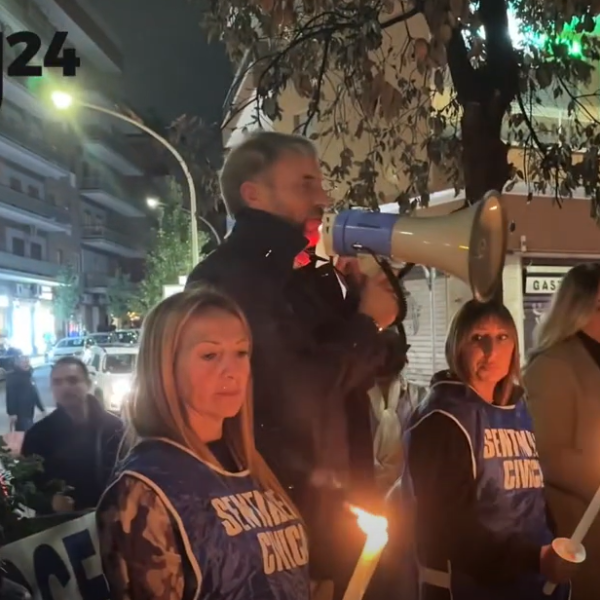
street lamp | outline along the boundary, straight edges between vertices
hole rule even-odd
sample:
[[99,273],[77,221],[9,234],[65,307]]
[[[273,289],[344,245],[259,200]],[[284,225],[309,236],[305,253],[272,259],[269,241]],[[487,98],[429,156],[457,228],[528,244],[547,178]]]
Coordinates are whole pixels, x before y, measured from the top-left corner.
[[159,208],[160,204],[161,204],[159,200],[155,198],[151,197],[150,197],[146,199],[146,202],[147,206],[153,210]]
[[54,91],[51,95],[51,99],[56,108],[60,110],[67,110],[76,103],[79,106],[112,116],[140,129],[151,136],[168,149],[178,162],[184,173],[189,187],[191,222],[192,265],[196,265],[199,255],[198,230],[197,219],[200,218],[210,229],[218,243],[221,241],[216,229],[205,219],[197,214],[197,208],[196,193],[193,179],[186,163],[178,151],[164,138],[150,128],[134,119],[112,110],[99,106],[85,102],[75,100],[73,96],[63,91]]
[[[150,209],[155,210],[161,209],[163,207],[163,203],[158,199],[154,197],[147,197],[146,200],[146,204]],[[218,243],[220,243],[220,237],[214,226],[206,219],[198,214],[197,217],[200,220],[208,227]],[[181,207],[185,212],[190,214],[190,218],[193,218],[190,211],[184,207]]]

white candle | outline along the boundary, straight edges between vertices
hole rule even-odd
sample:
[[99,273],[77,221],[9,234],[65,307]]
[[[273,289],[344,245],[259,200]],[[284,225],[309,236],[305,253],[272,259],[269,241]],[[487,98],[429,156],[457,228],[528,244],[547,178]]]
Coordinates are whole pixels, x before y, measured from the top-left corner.
[[357,517],[358,524],[360,528],[366,535],[366,541],[344,596],[342,600],[362,600],[367,588],[376,568],[384,548],[388,540],[388,535],[387,531],[388,523],[385,517],[373,515],[355,507],[350,507],[350,509]]
[[[600,487],[599,487],[583,515],[580,521],[570,539],[571,542],[575,548],[583,548],[582,544],[584,538],[600,512]],[[544,595],[550,595],[554,592],[556,585],[549,582],[544,587]],[[571,561],[572,562],[582,562],[585,558],[585,550],[583,549],[583,559]],[[565,560],[569,560],[569,558],[561,554],[561,558]],[[581,556],[581,551],[575,553],[577,557]]]

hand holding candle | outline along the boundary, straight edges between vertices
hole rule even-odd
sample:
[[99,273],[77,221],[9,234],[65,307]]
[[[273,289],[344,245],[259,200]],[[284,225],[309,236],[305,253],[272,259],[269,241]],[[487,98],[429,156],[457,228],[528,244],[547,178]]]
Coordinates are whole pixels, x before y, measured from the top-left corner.
[[388,540],[388,523],[385,517],[373,515],[361,509],[352,506],[350,509],[357,517],[358,524],[360,528],[367,536],[366,541],[344,596],[342,600],[362,600],[371,579],[374,573],[384,548]]
[[[600,487],[592,499],[570,539],[571,542],[578,551],[575,559],[569,562],[582,562],[585,558],[585,550],[582,545],[582,541],[600,512]],[[549,596],[554,592],[556,585],[548,581],[544,588],[544,594]],[[567,556],[558,555],[565,560],[570,560]],[[583,558],[581,558],[581,552],[583,549]]]

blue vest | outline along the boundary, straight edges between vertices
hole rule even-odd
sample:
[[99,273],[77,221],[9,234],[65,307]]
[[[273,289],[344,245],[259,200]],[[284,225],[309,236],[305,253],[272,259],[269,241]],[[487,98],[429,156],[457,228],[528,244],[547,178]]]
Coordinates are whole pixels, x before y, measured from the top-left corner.
[[[458,425],[465,435],[471,448],[473,474],[477,488],[476,517],[488,530],[499,535],[514,534],[541,546],[551,543],[553,536],[547,523],[543,476],[540,467],[531,418],[523,398],[514,405],[503,407],[489,404],[480,398],[472,388],[457,382],[442,382],[433,386],[428,396],[412,417],[405,441],[410,445],[410,432],[434,412],[444,414]],[[551,597],[543,595],[544,577],[535,573],[528,573],[511,583],[488,588],[478,583],[468,575],[456,570],[448,561],[448,570],[444,572],[418,566],[421,598],[428,598],[427,589],[438,588],[435,598],[442,598],[440,587],[448,590],[447,600],[563,600],[569,597],[570,586],[559,586]],[[410,473],[402,482],[406,493],[411,494]]]
[[308,544],[302,523],[274,493],[260,490],[247,471],[234,474],[219,470],[203,462],[182,447],[165,440],[147,440],[137,446],[119,469],[119,476],[135,476],[150,485],[161,497],[179,528],[197,583],[197,588],[192,596],[196,600],[217,598],[224,600],[310,600],[310,582],[308,572]]

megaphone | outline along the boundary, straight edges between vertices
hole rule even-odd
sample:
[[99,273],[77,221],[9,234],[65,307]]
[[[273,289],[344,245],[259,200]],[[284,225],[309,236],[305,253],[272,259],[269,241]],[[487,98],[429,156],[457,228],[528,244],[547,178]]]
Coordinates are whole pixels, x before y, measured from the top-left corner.
[[388,259],[393,263],[413,263],[435,268],[462,280],[470,286],[474,298],[482,302],[491,300],[501,281],[508,240],[508,224],[499,193],[490,190],[481,201],[470,207],[442,217],[407,217],[393,214],[354,209],[345,210],[339,213],[326,213],[323,218],[321,233],[322,247],[327,256],[357,257],[375,255]]

